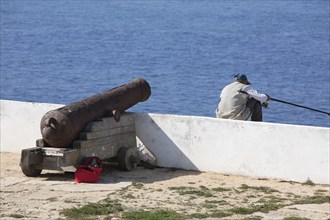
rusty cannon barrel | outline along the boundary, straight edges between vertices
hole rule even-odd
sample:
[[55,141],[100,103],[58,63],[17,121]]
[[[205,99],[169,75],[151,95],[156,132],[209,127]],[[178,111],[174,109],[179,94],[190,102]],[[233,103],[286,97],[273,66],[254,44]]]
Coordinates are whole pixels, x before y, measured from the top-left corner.
[[84,127],[87,123],[110,113],[114,115],[117,122],[120,118],[120,113],[140,102],[147,100],[151,94],[151,89],[147,81],[141,78],[138,78],[128,83],[99,94],[92,96],[70,104],[58,109],[49,111],[42,117],[40,126],[42,137],[49,146],[61,148],[70,147],[73,141],[78,137],[80,132],[83,131]]

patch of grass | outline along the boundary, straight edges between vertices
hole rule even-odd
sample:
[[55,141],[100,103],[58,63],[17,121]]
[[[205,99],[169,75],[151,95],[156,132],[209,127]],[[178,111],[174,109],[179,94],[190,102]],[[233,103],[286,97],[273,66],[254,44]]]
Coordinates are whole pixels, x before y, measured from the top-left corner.
[[273,189],[269,187],[261,186],[256,187],[254,186],[249,186],[245,184],[243,184],[238,188],[241,190],[244,192],[245,192],[251,189],[256,191],[265,193],[266,194],[270,194],[276,192],[280,192],[277,190]]
[[199,187],[199,188],[203,190],[208,190],[208,188],[202,185]]
[[132,182],[132,184],[128,186],[124,187],[123,187],[117,192],[121,194],[129,190],[129,188],[133,187],[137,189],[142,189],[144,186],[144,184],[139,182]]
[[241,220],[260,220],[263,218],[258,216],[254,216],[252,217],[248,217]]
[[123,213],[122,218],[129,220],[180,220],[185,219],[185,216],[176,212],[171,210],[167,210],[159,209],[160,210],[152,211],[128,211]]
[[209,213],[194,213],[187,216],[186,215],[186,219],[199,218],[197,219],[214,218],[220,218],[227,217],[233,215],[233,214],[225,212],[218,210],[213,210]]
[[319,193],[325,193],[329,191],[323,189],[319,189],[314,192]]
[[229,211],[235,214],[247,215],[250,214],[257,212],[260,212],[267,213],[270,211],[277,210],[285,206],[281,204],[268,203],[264,203],[266,204],[257,205],[253,205],[249,207],[238,207],[230,209],[229,210]]
[[47,198],[46,201],[52,202],[57,201],[57,198],[55,197],[49,197],[51,198]]
[[294,197],[296,195],[291,192],[288,193],[286,193],[286,196],[289,197]]
[[293,217],[287,217],[282,220],[311,220],[309,218],[305,218],[292,216]]
[[324,195],[326,193],[330,194],[329,193],[327,190],[319,189],[320,190],[316,190],[314,193],[314,195]]
[[258,200],[257,203],[269,203],[273,204],[282,202],[287,200],[287,199],[279,197],[273,195],[269,195],[269,196],[264,197]]
[[287,209],[294,210],[298,210],[298,208],[294,207],[290,207]]
[[200,189],[197,189],[193,187],[187,187],[183,186],[181,187],[169,187],[170,190],[174,190],[175,191],[180,195],[193,195],[207,197],[211,197],[213,196],[209,189],[203,186],[200,186]]
[[16,218],[22,218],[26,217],[20,214],[12,214],[10,215],[9,216],[9,217]]
[[231,191],[231,189],[220,187],[215,187],[217,188],[212,188],[213,191],[220,192]]
[[142,183],[136,182],[132,182],[132,186],[138,189],[139,189],[143,188],[144,184]]
[[63,201],[65,202],[63,203],[81,203],[79,201],[75,201],[68,199],[67,199]]
[[213,204],[210,203],[206,203],[202,205],[204,208],[211,209],[218,207],[217,206]]
[[179,187],[169,187],[170,190],[179,191],[185,191],[194,189],[196,188],[192,187],[181,186]]
[[170,190],[174,190],[175,191],[181,195],[191,195],[207,197],[211,197],[213,196],[212,193],[208,188],[204,186],[200,186],[200,189],[198,189],[193,187],[181,186],[179,187],[169,187]]
[[118,212],[123,211],[122,205],[117,201],[112,201],[112,200],[108,198],[96,203],[91,203],[87,204],[80,208],[75,208],[65,209],[61,211],[61,214],[71,219],[80,219],[78,220],[85,219],[90,219],[92,216],[97,215],[107,215],[109,214]]
[[250,198],[257,198],[257,196],[255,195],[248,195],[245,197]]
[[224,200],[205,200],[205,203],[212,204],[224,205],[228,204],[228,202]]
[[311,180],[309,178],[303,183],[301,184],[304,185],[315,186],[315,183]]
[[208,217],[209,217],[209,215],[205,213],[192,213],[194,214],[190,214],[189,217],[191,218],[204,219]]
[[229,211],[235,214],[239,214],[244,215],[251,214],[257,211],[256,210],[254,207],[237,207],[235,208],[229,209]]
[[123,196],[123,198],[131,199],[135,199],[135,197],[132,193],[128,193],[128,194]]
[[286,205],[281,204],[269,203],[264,203],[266,204],[258,205],[256,206],[256,210],[259,212],[268,213],[270,211],[277,210],[285,206]]
[[198,197],[194,196],[190,196],[189,199],[192,200],[196,199]]
[[208,216],[215,218],[220,218],[227,217],[232,215],[231,213],[225,212],[218,210],[213,210],[211,214]]
[[330,196],[318,195],[313,195],[315,196],[303,197],[293,202],[293,204],[315,204],[330,203]]

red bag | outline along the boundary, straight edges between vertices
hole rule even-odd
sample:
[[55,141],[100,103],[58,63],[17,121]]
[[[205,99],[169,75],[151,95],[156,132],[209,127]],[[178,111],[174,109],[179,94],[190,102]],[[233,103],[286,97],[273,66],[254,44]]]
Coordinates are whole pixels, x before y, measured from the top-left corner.
[[97,157],[88,157],[84,159],[82,164],[80,165],[79,166],[75,172],[75,182],[79,183],[83,182],[90,183],[95,183],[99,180],[102,169],[102,164],[101,160]]

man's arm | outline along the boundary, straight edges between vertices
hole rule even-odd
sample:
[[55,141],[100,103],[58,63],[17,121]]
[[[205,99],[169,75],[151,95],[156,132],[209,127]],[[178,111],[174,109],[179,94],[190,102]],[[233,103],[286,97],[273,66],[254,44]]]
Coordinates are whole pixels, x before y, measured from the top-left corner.
[[253,88],[253,87],[249,85],[249,86],[246,87],[241,90],[246,93],[251,97],[252,97],[257,100],[261,102],[262,103],[267,101],[271,98],[268,95],[256,92],[258,91],[254,89]]

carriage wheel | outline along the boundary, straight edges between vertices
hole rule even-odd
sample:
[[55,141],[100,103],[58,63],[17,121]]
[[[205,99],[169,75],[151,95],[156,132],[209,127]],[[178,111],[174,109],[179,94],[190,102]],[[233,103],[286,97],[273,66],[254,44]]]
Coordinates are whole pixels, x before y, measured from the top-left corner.
[[29,177],[35,177],[39,176],[42,171],[42,169],[35,168],[37,167],[34,165],[27,165],[21,164],[21,169],[24,174]]
[[126,171],[129,171],[133,169],[137,166],[136,159],[136,153],[135,148],[132,147],[122,146],[119,150],[117,154],[117,160],[119,168]]

